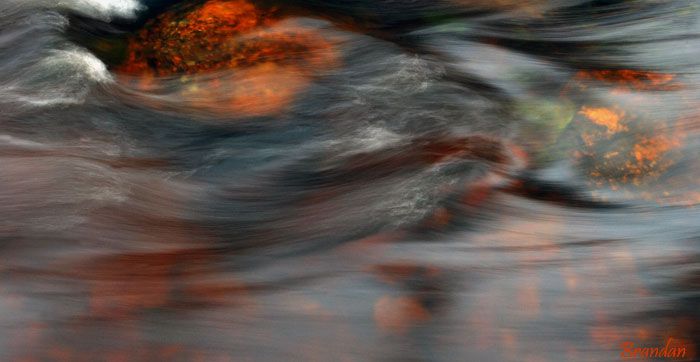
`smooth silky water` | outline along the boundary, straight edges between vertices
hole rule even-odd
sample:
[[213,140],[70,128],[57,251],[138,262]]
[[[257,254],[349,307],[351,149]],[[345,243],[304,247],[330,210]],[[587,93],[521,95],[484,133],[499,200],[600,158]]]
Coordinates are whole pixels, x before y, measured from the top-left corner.
[[699,3],[690,0],[589,1],[581,0],[303,1],[5,0],[0,3],[0,361],[115,361],[138,360],[226,361],[273,360],[408,361],[618,361],[628,341],[636,347],[684,346],[687,360],[696,359],[699,340],[700,232]]

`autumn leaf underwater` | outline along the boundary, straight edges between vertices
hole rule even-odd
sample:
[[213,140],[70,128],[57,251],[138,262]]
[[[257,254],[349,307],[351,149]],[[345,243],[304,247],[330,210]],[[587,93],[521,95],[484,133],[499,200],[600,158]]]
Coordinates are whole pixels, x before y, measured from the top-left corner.
[[700,327],[700,4],[693,0],[440,0],[436,1],[216,0],[3,0],[0,8],[0,361],[538,361],[698,360]]

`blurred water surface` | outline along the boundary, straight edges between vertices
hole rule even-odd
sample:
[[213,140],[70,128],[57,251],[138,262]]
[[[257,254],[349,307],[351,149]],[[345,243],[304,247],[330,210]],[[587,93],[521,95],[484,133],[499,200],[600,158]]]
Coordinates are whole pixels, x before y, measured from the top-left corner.
[[475,0],[408,1],[198,1],[4,0],[0,10],[0,359],[10,361],[232,360],[619,361],[622,342],[662,347],[670,337],[683,343],[689,360],[696,358],[699,332],[700,201],[699,8],[697,1]]

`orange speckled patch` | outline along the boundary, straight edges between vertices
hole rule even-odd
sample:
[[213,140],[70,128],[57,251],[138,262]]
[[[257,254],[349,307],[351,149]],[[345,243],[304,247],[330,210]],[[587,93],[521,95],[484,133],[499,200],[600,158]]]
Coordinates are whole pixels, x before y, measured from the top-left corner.
[[627,130],[627,127],[621,124],[620,122],[624,116],[624,112],[612,110],[608,108],[596,108],[583,106],[580,113],[587,117],[591,121],[596,124],[606,127],[609,133],[615,133]]
[[603,108],[590,108],[584,106],[581,111],[592,123],[604,126],[606,130],[587,129],[581,132],[580,137],[583,147],[576,156],[579,160],[584,159],[591,163],[588,172],[599,187],[606,183],[614,190],[629,185],[639,186],[649,181],[657,180],[672,166],[678,161],[679,151],[683,146],[684,133],[680,132],[668,132],[669,127],[661,121],[652,129],[643,129],[641,125],[631,121],[634,117],[624,120],[624,112]]
[[680,146],[680,141],[671,139],[671,138],[662,135],[660,136],[652,137],[643,139],[634,145],[634,149],[633,151],[637,162],[642,162],[646,161],[650,162],[654,162],[660,158],[665,153],[673,148]]

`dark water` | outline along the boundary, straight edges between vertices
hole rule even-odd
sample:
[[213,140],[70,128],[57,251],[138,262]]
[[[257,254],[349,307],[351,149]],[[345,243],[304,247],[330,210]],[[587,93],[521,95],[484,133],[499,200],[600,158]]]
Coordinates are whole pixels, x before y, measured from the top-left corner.
[[[278,8],[282,20],[269,26],[269,33],[298,32],[327,42],[316,61],[301,62],[306,53],[284,52],[281,66],[151,74],[129,72],[127,54],[141,28],[155,27],[160,14],[194,12],[201,4],[177,4],[173,1],[3,0],[0,11],[0,361],[154,361],[336,360],[341,361],[613,361],[621,359],[621,342],[658,348],[671,338],[687,349],[686,360],[694,360],[700,335],[698,288],[700,284],[700,119],[698,82],[700,66],[700,10],[697,1],[474,0],[416,1],[306,1],[254,3],[259,9]],[[203,54],[217,54],[227,47],[221,42]],[[146,73],[161,66],[149,59]]]

